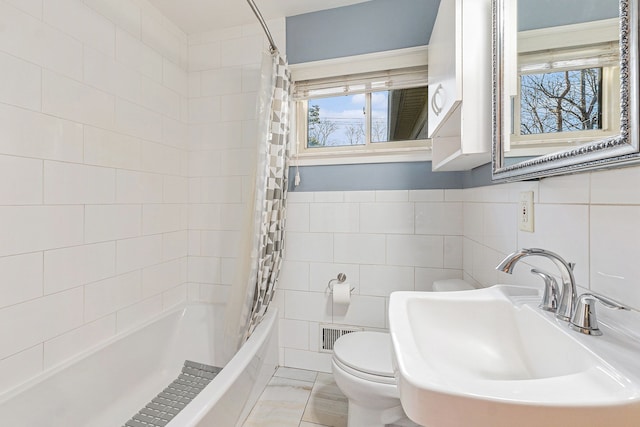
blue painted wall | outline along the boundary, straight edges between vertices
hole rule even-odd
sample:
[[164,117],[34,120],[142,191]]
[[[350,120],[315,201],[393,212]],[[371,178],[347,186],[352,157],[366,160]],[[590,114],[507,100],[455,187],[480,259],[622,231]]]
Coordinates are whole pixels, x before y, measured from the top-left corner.
[[578,23],[617,17],[619,16],[619,0],[518,0],[518,30],[521,31],[556,26],[574,24]]
[[360,4],[304,14],[286,18],[286,30],[287,58],[290,64],[301,63],[425,45],[428,44],[439,5],[440,0],[372,0]]

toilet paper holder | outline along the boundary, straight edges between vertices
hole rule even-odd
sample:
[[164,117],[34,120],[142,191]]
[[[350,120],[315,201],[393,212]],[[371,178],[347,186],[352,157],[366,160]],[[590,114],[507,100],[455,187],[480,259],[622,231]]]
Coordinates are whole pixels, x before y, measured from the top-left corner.
[[[338,278],[330,279],[327,285],[327,289],[329,290],[329,293],[333,293],[333,286],[334,282],[342,283],[346,281],[347,276],[343,273],[339,273],[336,277]],[[355,289],[353,286],[350,290],[351,294]]]

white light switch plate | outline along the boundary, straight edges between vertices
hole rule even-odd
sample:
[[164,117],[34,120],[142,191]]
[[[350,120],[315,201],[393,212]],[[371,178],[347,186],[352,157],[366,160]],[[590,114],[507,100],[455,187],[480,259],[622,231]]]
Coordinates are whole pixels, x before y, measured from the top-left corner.
[[534,192],[532,191],[520,192],[518,211],[518,218],[519,230],[529,232],[534,232],[534,204],[533,200],[534,196]]

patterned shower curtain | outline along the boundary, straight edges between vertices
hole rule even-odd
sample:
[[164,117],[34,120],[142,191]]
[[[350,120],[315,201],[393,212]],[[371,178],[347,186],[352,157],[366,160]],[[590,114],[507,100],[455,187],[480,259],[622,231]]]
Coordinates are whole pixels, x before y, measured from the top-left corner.
[[289,107],[291,86],[290,74],[286,61],[276,52],[271,55],[272,59],[272,68],[270,94],[270,100],[266,98],[266,106],[261,115],[264,122],[261,126],[259,157],[257,161],[254,216],[255,238],[251,258],[252,267],[250,273],[248,285],[254,288],[248,290],[247,298],[252,298],[244,339],[248,338],[264,316],[273,298],[283,258],[287,185],[288,185],[288,148],[290,117]]

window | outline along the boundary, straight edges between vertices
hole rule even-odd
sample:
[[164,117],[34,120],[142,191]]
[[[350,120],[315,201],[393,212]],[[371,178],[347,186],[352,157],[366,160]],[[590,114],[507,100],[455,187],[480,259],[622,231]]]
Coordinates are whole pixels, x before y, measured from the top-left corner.
[[426,66],[387,71],[318,79],[296,82],[294,92],[297,108],[296,118],[298,153],[302,157],[367,155],[414,150],[427,150],[427,83]]
[[511,144],[524,147],[534,144],[550,146],[571,143],[580,144],[590,140],[603,138],[617,133],[619,128],[619,73],[617,44],[608,42],[579,47],[560,48],[520,53],[518,59],[519,74],[518,83],[518,97],[512,102],[513,124]]

